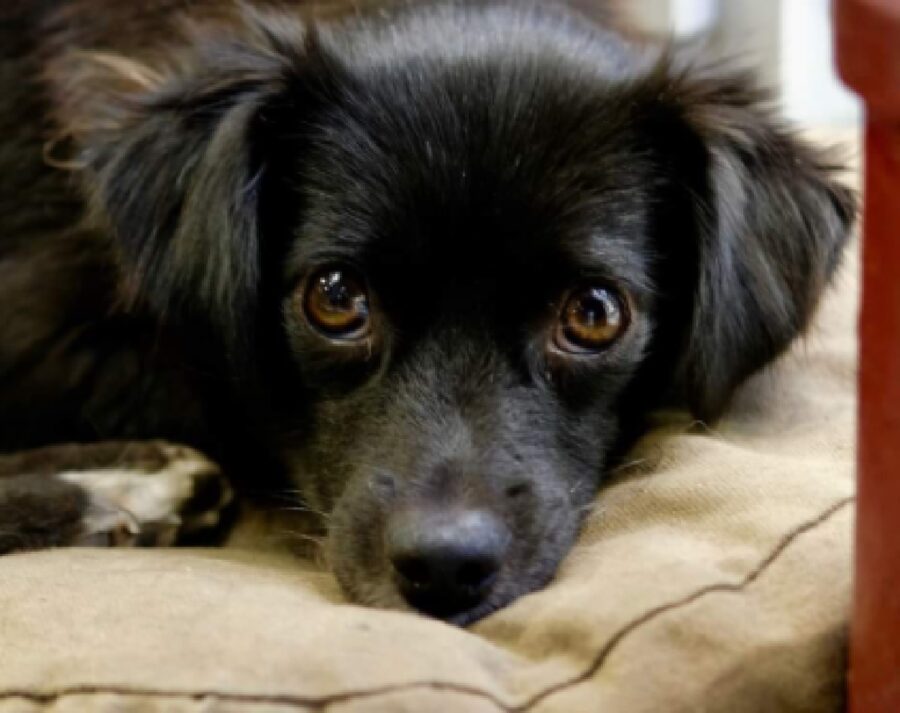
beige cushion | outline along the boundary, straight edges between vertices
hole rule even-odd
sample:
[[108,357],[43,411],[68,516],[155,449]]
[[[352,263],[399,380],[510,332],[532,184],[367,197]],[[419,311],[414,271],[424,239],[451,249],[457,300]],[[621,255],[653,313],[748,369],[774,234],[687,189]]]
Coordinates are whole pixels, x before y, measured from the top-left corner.
[[667,415],[635,451],[632,462],[605,488],[579,542],[554,583],[466,631],[413,615],[369,610],[344,604],[331,576],[293,558],[243,549],[199,551],[59,551],[0,558],[0,713],[39,711],[289,712],[435,711],[495,713],[499,711],[648,713],[688,711],[761,712],[842,710],[850,573],[850,542],[854,417],[856,262],[853,257],[805,344],[745,388],[728,417],[714,429]]

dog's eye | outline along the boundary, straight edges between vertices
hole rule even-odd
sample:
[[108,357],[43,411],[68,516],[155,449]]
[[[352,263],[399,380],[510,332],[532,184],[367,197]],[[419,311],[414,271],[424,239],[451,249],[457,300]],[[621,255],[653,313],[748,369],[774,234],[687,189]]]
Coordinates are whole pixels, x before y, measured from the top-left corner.
[[568,295],[560,315],[555,337],[556,346],[565,351],[579,353],[601,351],[609,346],[624,333],[628,323],[628,313],[627,304],[621,294],[609,287],[588,287],[573,291]]
[[368,329],[370,316],[368,295],[362,281],[350,271],[342,268],[331,267],[314,274],[309,281],[304,298],[304,308],[306,316],[310,323],[329,337],[344,339],[354,339],[364,336]]

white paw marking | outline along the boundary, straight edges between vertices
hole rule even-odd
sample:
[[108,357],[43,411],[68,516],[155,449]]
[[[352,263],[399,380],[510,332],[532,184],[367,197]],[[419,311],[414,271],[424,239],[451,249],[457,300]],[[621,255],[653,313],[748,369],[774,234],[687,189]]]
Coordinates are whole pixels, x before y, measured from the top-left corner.
[[158,470],[143,470],[138,467],[119,466],[86,471],[68,471],[56,475],[62,480],[79,486],[90,494],[90,506],[83,520],[84,534],[80,543],[88,545],[132,545],[149,537],[153,544],[163,546],[172,545],[179,531],[210,527],[218,523],[222,509],[232,499],[232,493],[223,482],[221,500],[205,511],[194,513],[185,522],[182,511],[195,492],[198,479],[219,469],[201,454],[183,446],[161,446],[168,462]]

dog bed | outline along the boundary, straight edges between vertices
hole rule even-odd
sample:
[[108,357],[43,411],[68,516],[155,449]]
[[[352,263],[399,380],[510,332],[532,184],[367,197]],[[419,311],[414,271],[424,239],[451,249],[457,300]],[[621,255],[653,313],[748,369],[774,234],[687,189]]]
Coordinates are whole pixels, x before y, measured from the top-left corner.
[[474,713],[529,711],[536,713],[721,711],[726,712],[843,711],[849,598],[854,446],[857,262],[851,255],[806,341],[744,388],[725,419],[713,427],[666,413],[601,493],[580,540],[551,585],[465,631],[415,615],[370,610],[345,604],[331,577],[311,563],[242,545],[222,550],[64,550],[0,558],[0,713],[141,711],[191,712],[388,711]]

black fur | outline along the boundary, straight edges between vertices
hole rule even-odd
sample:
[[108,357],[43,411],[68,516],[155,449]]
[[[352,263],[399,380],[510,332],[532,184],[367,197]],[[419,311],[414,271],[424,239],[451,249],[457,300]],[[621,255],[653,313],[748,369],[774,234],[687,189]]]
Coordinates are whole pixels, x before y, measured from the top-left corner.
[[[401,606],[382,545],[386,518],[398,509],[476,507],[497,513],[515,537],[490,598],[454,619],[467,622],[546,582],[570,546],[613,453],[622,448],[648,409],[675,400],[706,420],[719,416],[737,385],[784,350],[804,329],[839,262],[854,212],[852,196],[835,182],[829,160],[778,124],[752,79],[634,39],[554,3],[521,0],[378,3],[367,9],[212,2],[87,0],[11,1],[0,9],[3,97],[0,121],[0,441],[6,450],[74,440],[170,438],[203,448],[249,489],[286,477],[328,518],[330,563],[351,598],[376,605]],[[352,264],[370,286],[376,332],[362,351],[324,339],[305,320],[297,293],[316,266]],[[548,347],[562,297],[570,288],[597,282],[617,285],[630,296],[632,326],[612,348],[598,355],[568,355]]]

